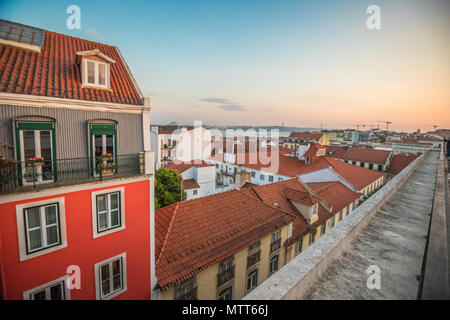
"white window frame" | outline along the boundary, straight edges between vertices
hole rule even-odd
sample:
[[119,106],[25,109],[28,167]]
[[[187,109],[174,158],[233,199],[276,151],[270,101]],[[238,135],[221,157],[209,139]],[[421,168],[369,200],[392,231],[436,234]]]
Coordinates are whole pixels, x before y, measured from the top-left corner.
[[[51,130],[28,130],[22,129],[24,130],[19,130],[19,138],[21,158],[20,161],[22,162],[21,169],[24,176],[26,173],[26,162],[24,146],[24,139],[23,135],[24,131],[33,131],[34,133],[36,157],[42,157],[41,153],[40,132],[50,132],[50,148],[51,152],[52,174],[54,169],[53,156],[54,156],[53,151],[53,143],[54,143]],[[43,180],[42,167],[37,165],[35,168],[35,172],[37,176],[37,181],[33,182],[27,182],[25,177],[22,178],[23,185],[28,185],[49,183],[53,183],[55,179],[47,180]]]
[[[16,219],[18,235],[19,253],[19,258],[21,262],[27,260],[46,254],[62,249],[67,247],[66,223],[65,214],[65,206],[64,197],[60,197],[34,202],[30,202],[22,204],[16,205]],[[48,205],[54,203],[58,203],[59,207],[59,225],[60,240],[61,244],[59,245],[52,246],[46,249],[40,249],[39,251],[27,253],[27,239],[25,227],[24,210],[28,208]]]
[[[256,268],[247,273],[246,281],[246,292],[250,292],[251,291],[258,286],[259,269],[257,268]],[[256,270],[256,281],[252,281],[254,280],[250,281],[255,284],[250,288],[248,288],[248,282],[250,275],[251,274],[255,272]]]
[[[269,274],[272,274],[276,272],[277,270],[278,272],[279,266],[279,258],[280,260],[279,254],[275,254],[277,255],[272,256],[269,261]],[[273,265],[273,261],[276,257],[277,263],[277,268],[275,270],[271,270]]]
[[61,277],[52,281],[39,286],[28,290],[24,292],[23,293],[23,299],[26,300],[33,300],[32,295],[38,292],[51,287],[59,283],[63,282],[64,286],[64,299],[62,300],[71,300],[70,294],[70,290],[67,285],[67,279],[69,278],[69,274],[65,276]]
[[[127,291],[127,280],[126,257],[126,252],[120,254],[103,261],[96,263],[94,266],[95,281],[96,297],[97,300],[109,300],[122,294]],[[111,266],[111,262],[112,262],[118,259],[122,259],[122,265],[121,269],[122,277],[122,288],[114,292],[113,292],[106,296],[102,297],[102,294],[100,280],[100,271],[101,271],[100,267],[108,263],[110,267],[110,274],[112,274]],[[112,282],[112,275],[110,279]]]
[[[83,80],[83,87],[87,87],[105,89],[109,89],[110,85],[110,66],[108,63],[97,61],[98,60],[83,59],[83,66],[84,70],[83,75],[84,73]],[[88,62],[93,63],[94,63],[94,77],[95,83],[89,83],[88,80]],[[103,85],[99,84],[99,66],[100,64],[105,66],[105,85]]]
[[[100,191],[96,191],[91,193],[91,204],[93,228],[93,239],[103,236],[120,231],[125,229],[125,187],[118,187],[120,188],[106,189]],[[96,200],[98,195],[114,193],[116,192],[120,192],[120,214],[121,226],[113,228],[104,230],[105,231],[98,232],[97,215],[97,205]]]

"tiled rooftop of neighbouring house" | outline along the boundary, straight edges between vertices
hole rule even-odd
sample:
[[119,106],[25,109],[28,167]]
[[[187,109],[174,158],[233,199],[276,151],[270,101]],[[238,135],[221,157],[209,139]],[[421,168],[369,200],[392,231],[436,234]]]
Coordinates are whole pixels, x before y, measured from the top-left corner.
[[160,209],[155,212],[156,229],[156,273],[160,287],[167,287],[188,278],[257,241],[295,220],[295,216],[268,205],[258,199],[243,192],[233,190],[200,198],[176,203]]

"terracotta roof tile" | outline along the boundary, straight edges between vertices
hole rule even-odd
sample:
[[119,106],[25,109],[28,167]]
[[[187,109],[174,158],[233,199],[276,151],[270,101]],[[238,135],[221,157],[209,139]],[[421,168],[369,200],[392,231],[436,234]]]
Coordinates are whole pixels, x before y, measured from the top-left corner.
[[194,179],[188,179],[184,180],[183,178],[183,186],[185,190],[197,189],[201,187],[200,186]]
[[397,174],[406,167],[418,157],[417,155],[405,155],[397,154],[395,155],[394,155],[390,163],[389,170],[388,170],[390,173]]
[[[40,53],[0,44],[0,92],[44,96],[51,97],[136,105],[143,105],[143,101],[138,92],[116,47],[45,30],[44,43]],[[110,90],[95,89],[82,87],[80,64],[77,61],[77,52],[93,50],[98,49],[116,62],[111,64]]]
[[289,138],[296,138],[300,139],[313,140],[318,141],[323,135],[323,133],[316,133],[298,132],[291,132],[289,136]]
[[187,201],[183,201],[158,210],[155,212],[157,238],[156,243],[156,273],[160,287],[167,287],[188,278],[257,241],[295,220],[294,216],[272,207],[245,192],[232,190],[221,193]]
[[388,158],[389,158],[390,152],[388,151],[366,148],[352,147],[346,155],[344,159],[349,160],[363,162],[369,162],[379,164],[385,164]]
[[199,168],[204,167],[211,167],[215,165],[211,164],[210,164],[202,160],[195,160],[191,161],[184,162],[180,161],[176,162],[171,162],[164,167],[164,168],[169,169],[174,169],[181,173],[193,167]]

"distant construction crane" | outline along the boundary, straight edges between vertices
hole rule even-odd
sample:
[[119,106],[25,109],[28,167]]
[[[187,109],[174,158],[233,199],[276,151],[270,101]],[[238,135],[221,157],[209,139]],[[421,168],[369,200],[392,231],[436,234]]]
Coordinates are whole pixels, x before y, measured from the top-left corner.
[[436,125],[425,125],[427,126],[434,127],[434,131],[436,131],[436,129],[440,126]]
[[389,131],[389,125],[393,123],[390,121],[385,121],[377,120],[377,122],[385,123],[386,125],[386,131]]
[[357,129],[357,131],[361,131],[358,129],[361,127],[365,128],[364,127],[367,125],[363,124],[355,124],[357,125],[352,125],[355,126]]

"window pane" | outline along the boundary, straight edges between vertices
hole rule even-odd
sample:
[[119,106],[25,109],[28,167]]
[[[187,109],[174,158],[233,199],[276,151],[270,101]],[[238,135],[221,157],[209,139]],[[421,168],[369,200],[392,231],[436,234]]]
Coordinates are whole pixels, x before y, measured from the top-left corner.
[[121,270],[120,271],[121,267],[121,259],[119,259],[112,262],[113,274],[113,275],[117,275],[120,274]]
[[117,210],[115,210],[111,212],[111,226],[118,226],[120,224],[119,217],[119,211]]
[[102,212],[106,211],[106,196],[104,195],[98,195],[97,198],[97,212]]
[[52,169],[52,156],[51,135],[50,131],[40,131],[40,141],[41,147],[40,145],[41,156],[45,161],[43,166],[42,167],[42,176],[43,180],[53,180]]
[[101,156],[101,155],[103,152],[103,140],[102,135],[95,135],[94,138],[94,146],[95,156]]
[[54,286],[50,288],[50,292],[51,300],[63,300],[63,295],[62,288],[63,284],[59,283],[59,284]]
[[32,158],[36,157],[36,153],[35,138],[34,131],[24,130],[23,132],[24,152],[25,159],[28,158]]
[[116,193],[115,193],[110,195],[111,205],[111,210],[117,209],[119,208],[118,201],[118,195],[120,194]]
[[106,153],[109,153],[114,155],[114,136],[112,135],[106,135]]
[[45,211],[46,225],[58,223],[57,222],[56,206],[54,205],[46,207],[45,206]]
[[102,266],[101,267],[101,278],[102,282],[104,280],[108,280],[109,278],[109,265],[107,264]]
[[98,228],[100,231],[106,229],[107,227],[107,214],[105,213],[103,213],[98,215]]
[[47,227],[47,245],[52,245],[58,243],[58,230],[57,226]]
[[31,228],[40,227],[40,212],[39,207],[34,207],[36,208],[32,208],[26,209],[27,218],[28,222],[28,228]]
[[103,296],[104,295],[106,295],[110,293],[110,285],[109,280],[105,280],[107,281],[102,281],[101,286]]
[[35,300],[46,300],[45,297],[45,288],[44,290],[37,292],[33,294],[32,295],[32,299]]
[[29,236],[30,250],[33,250],[41,247],[41,229],[36,229],[38,230],[29,231],[28,236]]
[[120,289],[122,287],[121,282],[121,276],[120,274],[118,275],[113,277],[113,289],[114,291]]
[[99,64],[98,66],[99,84],[100,85],[105,85],[106,83],[106,66],[103,64]]
[[93,62],[87,62],[87,69],[88,83],[93,84],[95,84],[95,73],[94,68],[95,66]]

